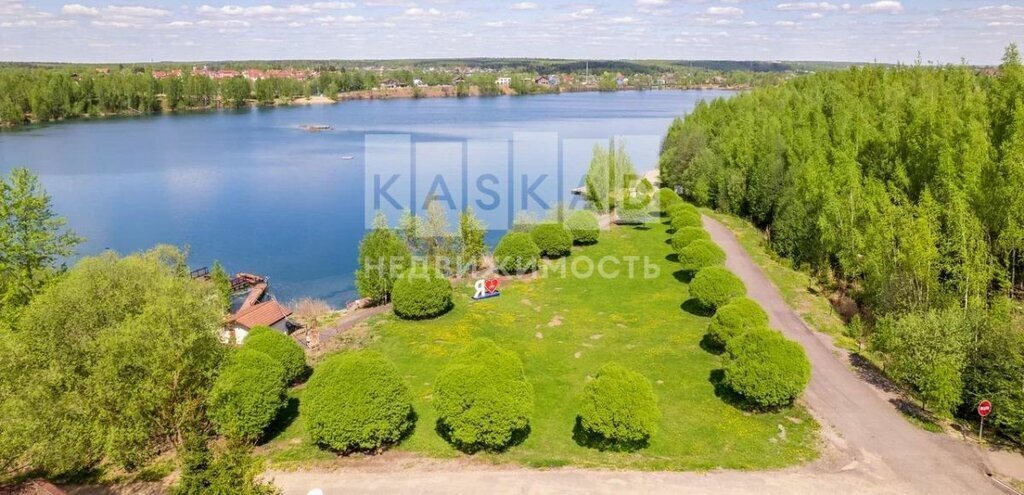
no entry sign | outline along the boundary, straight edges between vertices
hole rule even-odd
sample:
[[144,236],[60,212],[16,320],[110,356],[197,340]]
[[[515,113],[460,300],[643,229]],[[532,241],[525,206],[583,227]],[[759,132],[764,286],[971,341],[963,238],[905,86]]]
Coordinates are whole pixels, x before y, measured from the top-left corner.
[[978,414],[982,417],[987,417],[991,413],[992,407],[991,402],[987,400],[983,400],[978,404],[977,409]]

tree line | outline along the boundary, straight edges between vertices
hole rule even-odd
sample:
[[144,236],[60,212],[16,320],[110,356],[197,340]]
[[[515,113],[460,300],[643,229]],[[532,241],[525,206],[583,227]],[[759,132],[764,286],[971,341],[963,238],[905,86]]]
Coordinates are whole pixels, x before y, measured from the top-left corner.
[[866,67],[822,73],[700,105],[690,115],[673,123],[663,145],[660,167],[662,179],[696,203],[746,217],[763,230],[772,250],[819,275],[837,294],[852,298],[859,306],[848,327],[893,378],[907,386],[930,411],[968,415],[981,398],[995,403],[992,422],[1003,434],[1024,441],[1024,341],[1017,314],[1024,243],[1024,69],[1016,46],[1010,45],[996,74],[983,73],[967,66]]

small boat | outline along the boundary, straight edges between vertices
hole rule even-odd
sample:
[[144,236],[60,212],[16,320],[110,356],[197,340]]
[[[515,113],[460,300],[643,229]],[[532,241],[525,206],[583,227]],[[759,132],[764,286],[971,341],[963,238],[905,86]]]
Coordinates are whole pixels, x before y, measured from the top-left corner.
[[317,132],[322,131],[333,130],[333,126],[320,124],[305,124],[300,126],[301,129],[306,130],[312,132]]
[[351,155],[344,155],[340,157],[342,161],[343,160],[353,160],[355,157]]

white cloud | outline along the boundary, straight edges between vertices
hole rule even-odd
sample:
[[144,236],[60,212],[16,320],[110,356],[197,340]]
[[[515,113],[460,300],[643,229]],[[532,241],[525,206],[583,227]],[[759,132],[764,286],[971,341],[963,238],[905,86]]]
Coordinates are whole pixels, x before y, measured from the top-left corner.
[[595,13],[595,8],[585,8],[574,12],[570,14],[570,17],[578,19],[583,19],[588,18]]
[[744,10],[740,8],[729,6],[723,7],[716,6],[712,7],[709,7],[706,12],[708,15],[721,16],[743,16]]
[[778,27],[784,27],[789,28],[798,26],[798,23],[797,23],[793,21],[777,21],[773,24]]
[[169,15],[169,11],[163,9],[138,6],[120,6],[110,5],[103,9],[103,14],[109,14],[114,16],[137,17],[163,17]]
[[839,5],[828,2],[797,2],[795,3],[783,3],[776,5],[776,10],[785,11],[834,11],[843,8]]
[[533,10],[538,8],[538,4],[534,2],[519,2],[511,5],[511,10]]
[[61,9],[61,13],[65,15],[88,16],[95,16],[99,15],[99,10],[93,7],[89,7],[79,4],[66,4]]
[[661,6],[667,4],[667,0],[636,0],[636,5],[641,6]]
[[886,0],[883,0],[861,5],[860,10],[869,13],[880,13],[897,14],[903,12],[904,9],[900,1]]
[[412,7],[405,10],[403,14],[410,17],[436,17],[442,14],[438,9],[434,8],[425,9],[418,7]]

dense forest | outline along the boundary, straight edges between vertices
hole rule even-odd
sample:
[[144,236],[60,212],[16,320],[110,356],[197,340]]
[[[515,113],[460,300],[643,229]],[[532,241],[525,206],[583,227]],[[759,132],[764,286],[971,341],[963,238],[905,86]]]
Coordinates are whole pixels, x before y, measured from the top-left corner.
[[763,230],[773,251],[818,275],[838,295],[857,301],[848,328],[890,377],[906,386],[930,410],[941,415],[957,413],[967,416],[982,397],[995,403],[991,422],[1005,435],[1024,441],[1024,335],[1017,319],[1015,296],[1020,296],[1024,241],[1024,71],[1016,45],[1008,47],[999,70],[982,72],[967,66],[868,67],[821,73],[699,106],[691,115],[674,123],[664,143],[660,166],[663,180],[700,205],[745,217]]

